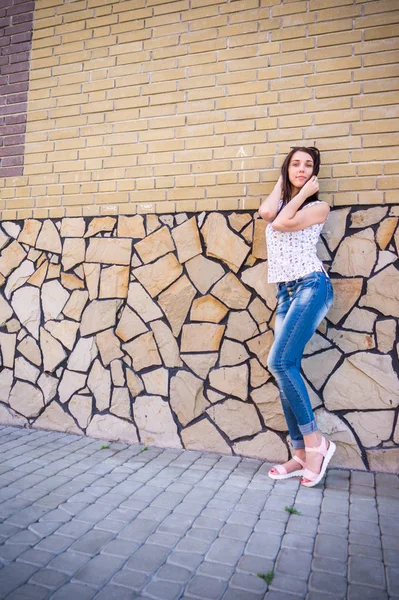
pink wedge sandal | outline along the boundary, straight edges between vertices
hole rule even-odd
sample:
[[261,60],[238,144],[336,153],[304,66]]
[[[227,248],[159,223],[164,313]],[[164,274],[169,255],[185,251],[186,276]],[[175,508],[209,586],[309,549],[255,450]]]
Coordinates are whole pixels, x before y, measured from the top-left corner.
[[[288,472],[284,466],[280,465],[276,465],[269,471],[268,476],[272,479],[277,480],[281,480],[290,478],[296,476],[304,476],[304,468],[290,472]],[[305,465],[304,461],[297,456],[293,455],[292,459],[299,463],[303,468]],[[276,470],[276,473],[271,472]]]
[[[325,474],[326,470],[331,459],[336,449],[336,446],[334,442],[330,441],[327,448],[327,440],[323,436],[321,443],[318,447],[307,447],[305,452],[316,452],[321,454],[324,458],[322,463],[320,473],[315,473],[310,470],[305,468],[303,472],[303,478],[301,484],[306,487],[313,487],[319,483]],[[304,478],[308,480],[307,482],[304,482]]]

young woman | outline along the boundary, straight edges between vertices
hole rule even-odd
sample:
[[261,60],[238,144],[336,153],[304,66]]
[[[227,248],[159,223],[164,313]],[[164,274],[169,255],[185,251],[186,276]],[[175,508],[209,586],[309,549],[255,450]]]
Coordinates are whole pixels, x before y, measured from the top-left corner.
[[259,214],[268,223],[266,231],[268,254],[268,280],[277,284],[277,304],[274,339],[268,360],[268,368],[275,378],[279,388],[281,400],[295,454],[291,460],[270,470],[268,475],[273,479],[284,479],[295,476],[302,476],[302,485],[312,487],[320,481],[336,448],[335,444],[326,440],[318,431],[307,389],[300,374],[301,362],[304,348],[331,306],[333,298],[333,289],[329,278],[316,254],[316,245],[324,223],[329,215],[329,204],[318,200],[319,185],[317,180],[320,164],[320,154],[317,148],[294,147],[283,162],[279,179],[272,192],[260,207]]

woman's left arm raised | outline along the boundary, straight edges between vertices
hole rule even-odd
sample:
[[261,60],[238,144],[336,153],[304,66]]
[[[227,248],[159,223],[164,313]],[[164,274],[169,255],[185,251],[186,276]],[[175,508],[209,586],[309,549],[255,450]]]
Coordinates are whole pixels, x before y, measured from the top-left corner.
[[277,231],[281,231],[285,232],[302,230],[315,224],[319,224],[324,223],[328,216],[330,210],[329,205],[325,202],[321,202],[309,207],[304,210],[300,210],[306,199],[316,193],[319,188],[317,177],[313,176],[280,212],[270,225]]

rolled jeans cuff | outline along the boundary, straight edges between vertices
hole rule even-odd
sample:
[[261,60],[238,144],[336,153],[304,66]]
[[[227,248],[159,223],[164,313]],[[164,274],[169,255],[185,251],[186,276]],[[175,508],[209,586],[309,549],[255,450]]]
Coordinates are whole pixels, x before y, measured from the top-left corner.
[[291,443],[293,448],[296,449],[305,449],[305,444],[303,439],[296,440],[292,440],[291,438]]
[[310,422],[304,425],[298,425],[300,431],[302,435],[306,435],[318,430],[317,424],[315,419]]

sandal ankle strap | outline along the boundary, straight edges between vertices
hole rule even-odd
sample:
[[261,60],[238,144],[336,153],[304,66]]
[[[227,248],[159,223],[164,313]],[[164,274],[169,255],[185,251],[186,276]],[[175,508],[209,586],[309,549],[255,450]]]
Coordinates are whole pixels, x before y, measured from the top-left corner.
[[326,438],[323,437],[321,442],[319,446],[317,447],[306,447],[306,452],[313,452],[321,454],[324,458],[328,450],[328,448]]
[[304,461],[297,456],[298,455],[293,455],[292,458],[294,460],[297,462],[303,467],[305,466],[305,461]]

